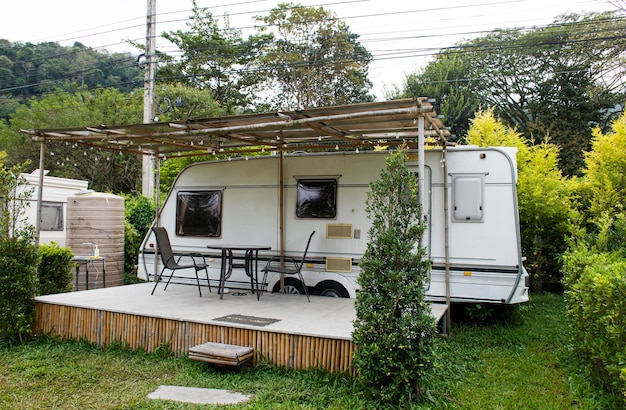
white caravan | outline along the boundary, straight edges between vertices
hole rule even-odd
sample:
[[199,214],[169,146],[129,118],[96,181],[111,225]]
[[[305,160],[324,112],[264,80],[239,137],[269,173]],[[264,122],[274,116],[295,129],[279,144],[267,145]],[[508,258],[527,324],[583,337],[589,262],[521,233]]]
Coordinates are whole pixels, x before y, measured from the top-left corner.
[[[285,256],[301,256],[311,231],[315,231],[303,271],[304,280],[311,293],[317,295],[355,298],[358,289],[359,261],[367,246],[370,223],[364,210],[370,181],[378,180],[388,152],[372,151],[284,155],[281,178],[280,157],[276,155],[197,163],[186,168],[178,176],[162,206],[159,224],[167,229],[174,250],[203,253],[209,257],[211,286],[217,285],[220,271],[220,254],[206,249],[209,244],[246,244],[272,246],[272,251],[260,256],[260,266],[280,249],[282,226]],[[512,148],[481,148],[469,146],[448,147],[445,158],[442,149],[426,150],[424,168],[424,213],[429,225],[424,240],[432,262],[427,297],[433,301],[445,301],[448,287],[451,302],[514,304],[528,301],[529,276],[523,267],[516,190],[516,151]],[[149,232],[141,245],[138,275],[142,280],[154,280],[155,264],[155,237]],[[228,289],[249,289],[250,281],[243,270],[236,268],[226,284]],[[195,272],[176,271],[172,282],[195,284]],[[301,292],[303,285],[296,278],[286,277],[285,282],[286,291]],[[278,290],[279,276],[269,276],[266,285],[268,290]],[[410,152],[409,165],[417,175],[418,165],[416,154]]]
[[[88,181],[56,177],[45,175],[43,180],[42,203],[40,231],[39,243],[57,242],[60,246],[66,246],[67,218],[67,197],[77,193],[86,191],[88,187]],[[25,213],[25,218],[29,224],[35,226],[37,218],[37,204],[40,173],[38,169],[29,174],[20,174],[28,183],[32,190]]]

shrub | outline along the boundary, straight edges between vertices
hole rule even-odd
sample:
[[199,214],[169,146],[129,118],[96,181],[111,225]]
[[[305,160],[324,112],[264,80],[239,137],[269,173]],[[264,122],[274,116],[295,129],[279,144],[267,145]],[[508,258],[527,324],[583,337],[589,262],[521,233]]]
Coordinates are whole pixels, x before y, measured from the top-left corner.
[[126,220],[125,223],[124,239],[125,243],[124,247],[125,251],[124,256],[124,284],[131,284],[140,282],[137,276],[137,266],[138,250],[141,244],[141,239],[138,235],[135,227]]
[[36,290],[36,272],[37,254],[33,243],[26,239],[13,237],[0,239],[0,339],[10,344],[23,341],[31,333],[31,326],[34,319],[34,298]]
[[125,203],[125,236],[124,275],[124,284],[139,283],[136,268],[139,248],[142,240],[153,222],[155,215],[155,206],[153,201],[146,197],[141,196],[135,197],[127,197]]
[[38,284],[37,294],[42,295],[67,292],[72,290],[72,284],[74,263],[72,262],[73,254],[70,248],[59,246],[57,243],[53,242],[49,244],[41,244],[38,249],[39,261],[37,272]]
[[360,265],[362,270],[358,280],[361,287],[356,300],[356,317],[353,339],[357,347],[354,359],[354,365],[368,392],[382,402],[393,404],[406,403],[416,399],[421,395],[424,377],[433,367],[436,325],[424,296],[429,265],[424,249],[418,246],[425,228],[421,218],[421,207],[419,203],[415,178],[407,168],[405,154],[401,151],[388,157],[386,167],[379,180],[372,183],[365,208],[373,224],[369,232],[369,242]]
[[622,392],[626,398],[626,329],[626,260],[616,252],[598,253],[595,249],[579,246],[565,255],[564,273],[565,295],[568,314],[579,349],[588,357],[604,383],[610,389]]

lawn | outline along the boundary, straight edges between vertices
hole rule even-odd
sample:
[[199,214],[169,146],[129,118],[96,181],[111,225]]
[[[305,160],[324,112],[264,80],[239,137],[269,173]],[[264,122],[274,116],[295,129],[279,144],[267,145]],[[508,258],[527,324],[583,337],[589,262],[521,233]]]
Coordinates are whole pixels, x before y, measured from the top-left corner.
[[[290,371],[275,368],[265,362],[239,371],[216,369],[207,364],[174,357],[165,348],[153,354],[129,351],[120,345],[102,349],[83,343],[62,341],[41,337],[21,346],[0,348],[0,409],[196,409],[213,407],[152,400],[145,397],[161,384],[228,389],[252,394],[253,399],[246,404],[231,407],[250,409],[368,409],[385,407],[363,398],[356,380],[349,376],[326,373],[318,370]],[[409,407],[419,409],[620,409],[617,400],[594,383],[589,370],[572,350],[561,296],[552,294],[535,295],[530,303],[501,312],[500,317],[481,322],[465,319],[459,311],[453,311],[453,335],[438,339],[439,363],[426,384],[427,392],[423,402]]]

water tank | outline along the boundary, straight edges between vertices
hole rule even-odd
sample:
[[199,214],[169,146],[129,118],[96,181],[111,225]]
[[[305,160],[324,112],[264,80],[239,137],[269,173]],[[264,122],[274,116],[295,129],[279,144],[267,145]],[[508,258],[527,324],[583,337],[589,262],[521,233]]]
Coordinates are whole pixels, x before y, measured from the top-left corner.
[[[72,249],[75,256],[82,260],[89,259],[80,257],[92,257],[88,264],[79,264],[78,289],[106,287],[123,285],[124,271],[124,198],[111,194],[88,191],[68,196],[67,203],[67,246]],[[104,259],[104,276],[102,270],[102,259],[93,258],[96,252]],[[86,270],[88,270],[89,279],[86,283]],[[102,281],[106,276],[106,282]]]

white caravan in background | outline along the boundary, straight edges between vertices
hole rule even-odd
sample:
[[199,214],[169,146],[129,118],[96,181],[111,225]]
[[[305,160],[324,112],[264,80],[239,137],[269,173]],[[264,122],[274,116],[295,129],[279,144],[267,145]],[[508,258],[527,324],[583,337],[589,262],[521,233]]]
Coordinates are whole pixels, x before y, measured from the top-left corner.
[[[66,244],[67,222],[67,197],[77,193],[86,191],[88,187],[88,181],[56,177],[45,175],[43,181],[42,202],[42,206],[39,243],[49,243],[53,241],[64,247]],[[19,175],[27,181],[29,186],[32,190],[25,212],[25,217],[29,224],[35,226],[37,217],[37,204],[40,173],[38,169],[29,174],[25,173]]]
[[[384,151],[299,154],[284,155],[281,178],[280,157],[276,155],[207,162],[192,164],[180,173],[162,205],[159,224],[167,229],[174,250],[205,253],[209,259],[211,285],[217,285],[220,271],[220,253],[207,250],[207,245],[226,244],[247,244],[272,246],[272,251],[260,255],[260,266],[280,249],[281,225],[283,230],[285,256],[300,257],[311,232],[315,231],[303,271],[304,281],[311,293],[317,295],[355,298],[358,288],[359,262],[367,246],[370,223],[364,210],[370,182],[378,179],[388,153]],[[470,146],[449,147],[444,155],[441,149],[426,150],[424,168],[424,213],[429,225],[424,240],[432,262],[427,297],[433,301],[446,301],[446,272],[448,268],[450,300],[456,302],[511,304],[528,301],[529,276],[523,266],[516,189],[516,152],[514,148],[481,148]],[[154,280],[156,242],[150,231],[144,239],[140,250],[138,276],[144,280]],[[249,289],[250,281],[243,270],[235,269],[226,284],[226,288]],[[177,270],[171,282],[195,284],[195,273]],[[288,291],[301,292],[303,284],[293,277],[286,277],[285,284]],[[279,276],[269,276],[266,285],[268,290],[278,290]],[[408,165],[417,175],[418,165],[415,153],[410,153]],[[280,199],[280,180],[283,185],[283,195]],[[281,205],[284,217],[280,224]],[[448,191],[444,197],[444,185]]]

